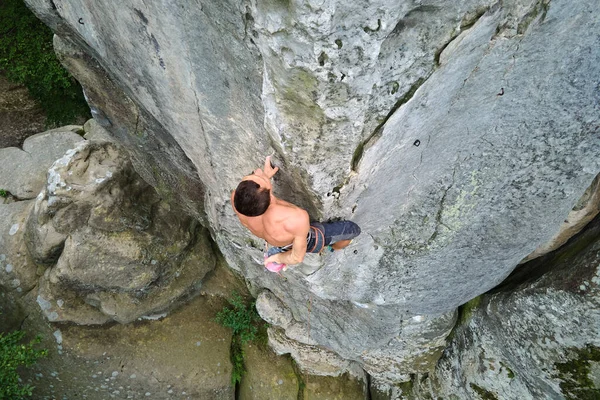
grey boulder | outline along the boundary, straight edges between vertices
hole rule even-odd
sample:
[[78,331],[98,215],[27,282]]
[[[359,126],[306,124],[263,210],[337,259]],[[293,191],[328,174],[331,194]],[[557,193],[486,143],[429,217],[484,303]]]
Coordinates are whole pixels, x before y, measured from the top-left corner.
[[165,312],[177,305],[177,300],[199,289],[203,276],[215,266],[215,260],[206,231],[201,226],[160,199],[154,189],[141,180],[132,167],[129,159],[118,145],[104,141],[86,141],[69,151],[49,168],[47,186],[37,199],[28,222],[28,248],[38,262],[50,265],[41,280],[38,301],[50,321],[68,321],[84,324],[104,323],[112,320],[125,323],[146,315]]
[[67,126],[43,132],[29,137],[24,141],[23,148],[9,147],[0,149],[0,158],[2,162],[0,166],[0,188],[9,192],[18,199],[34,199],[43,188],[45,173],[55,160],[61,157],[67,150],[72,148],[79,142],[84,140],[78,133],[83,131],[81,126]]

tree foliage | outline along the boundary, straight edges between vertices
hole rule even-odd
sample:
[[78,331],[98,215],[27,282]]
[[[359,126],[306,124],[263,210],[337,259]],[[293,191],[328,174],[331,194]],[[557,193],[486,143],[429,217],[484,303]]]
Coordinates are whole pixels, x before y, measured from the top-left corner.
[[81,87],[77,81],[62,67],[55,55],[52,44],[53,32],[39,20],[26,6],[23,0],[1,0],[0,5],[0,70],[8,80],[26,86],[32,96],[39,101],[47,116],[49,125],[57,125],[70,123],[79,116],[89,117],[89,109],[85,101]]

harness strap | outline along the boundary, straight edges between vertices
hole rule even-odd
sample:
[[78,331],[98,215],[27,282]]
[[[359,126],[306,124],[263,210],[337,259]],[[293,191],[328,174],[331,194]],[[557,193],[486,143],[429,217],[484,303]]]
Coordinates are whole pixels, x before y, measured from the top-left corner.
[[311,233],[314,229],[314,235],[315,241],[314,246],[307,252],[313,253],[319,244],[319,234],[321,235],[322,245],[321,247],[324,247],[325,242],[324,237],[324,232],[320,229],[316,227],[312,226],[310,226]]

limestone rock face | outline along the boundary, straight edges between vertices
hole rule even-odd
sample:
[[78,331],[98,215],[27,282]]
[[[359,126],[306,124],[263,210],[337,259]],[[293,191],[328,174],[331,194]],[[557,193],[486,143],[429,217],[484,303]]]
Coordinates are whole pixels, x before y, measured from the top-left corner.
[[600,395],[600,307],[600,219],[596,217],[591,228],[584,232],[579,238],[562,249],[520,267],[502,288],[492,295],[485,295],[467,322],[457,329],[454,339],[438,365],[437,372],[422,380],[416,379],[413,394],[418,398],[435,398],[439,395],[445,398],[498,398],[517,399],[562,398],[573,399],[596,398]]
[[558,232],[547,242],[541,245],[533,252],[520,262],[522,263],[526,262],[555,250],[566,243],[569,239],[579,232],[600,213],[600,175],[598,175],[591,184],[562,224]]
[[37,282],[37,268],[30,256],[24,241],[25,222],[33,205],[31,201],[21,201],[7,204],[0,204],[0,287],[3,293],[11,293],[19,297],[34,287]]
[[82,324],[104,323],[112,320],[127,323],[147,314],[159,313],[172,307],[179,298],[199,287],[202,277],[214,267],[215,260],[205,230],[190,218],[161,201],[153,188],[145,183],[133,170],[128,158],[118,145],[105,141],[84,141],[56,161],[49,170],[46,188],[39,194],[28,222],[28,247],[38,263],[56,264],[47,269],[40,283],[38,302],[50,321],[70,321]]
[[0,148],[0,158],[2,162],[0,166],[0,189],[6,191],[0,199],[0,285],[3,297],[6,294],[19,298],[34,288],[43,269],[39,271],[35,261],[31,256],[26,245],[28,218],[35,203],[34,199],[45,185],[47,171],[54,161],[84,139],[77,132],[81,131],[82,126],[66,126],[33,135],[24,140],[23,149],[15,147]]
[[274,400],[298,400],[299,382],[289,357],[278,357],[269,351],[265,351],[256,345],[248,344],[244,346],[244,361],[247,366],[247,371],[243,376],[240,384],[239,395],[239,400],[251,400],[255,399]]
[[63,156],[65,152],[84,139],[75,132],[82,130],[81,126],[65,126],[28,137],[24,142],[23,149],[9,147],[0,149],[0,157],[3,161],[0,166],[0,187],[19,199],[34,199],[42,189],[45,182],[45,173],[55,160]]
[[[243,274],[255,295],[267,288],[289,310],[297,326],[310,327],[310,340],[347,361],[376,366],[370,370],[392,371],[398,347],[413,349],[401,372],[378,376],[387,381],[398,381],[424,369],[424,358],[432,369],[441,336],[451,328],[454,308],[500,283],[524,257],[552,238],[600,170],[598,75],[600,64],[596,33],[600,30],[596,1],[538,0],[426,2],[380,0],[368,3],[347,1],[207,1],[169,5],[133,0],[124,7],[108,1],[26,0],[30,7],[56,31],[55,47],[63,62],[83,85],[96,120],[131,151],[136,170],[165,198],[170,198],[206,225],[230,266]],[[345,251],[320,256],[311,254],[303,265],[288,270],[282,277],[265,272],[261,265],[263,246],[242,227],[231,210],[228,198],[240,178],[256,167],[270,151],[281,169],[275,181],[275,194],[308,210],[313,219],[348,218],[360,224],[363,234]],[[406,322],[423,324],[432,334],[403,343]],[[48,255],[58,238],[48,241]]]

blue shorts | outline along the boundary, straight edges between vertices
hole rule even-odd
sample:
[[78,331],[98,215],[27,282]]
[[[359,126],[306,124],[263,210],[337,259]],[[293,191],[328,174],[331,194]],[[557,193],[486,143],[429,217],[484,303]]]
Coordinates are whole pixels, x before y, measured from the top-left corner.
[[[360,227],[355,223],[351,221],[337,221],[333,222],[321,223],[314,222],[310,224],[310,228],[307,237],[307,253],[319,253],[325,246],[344,240],[349,240],[358,236],[361,232]],[[292,244],[281,247],[270,247],[268,250],[268,256],[291,250]]]

